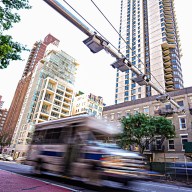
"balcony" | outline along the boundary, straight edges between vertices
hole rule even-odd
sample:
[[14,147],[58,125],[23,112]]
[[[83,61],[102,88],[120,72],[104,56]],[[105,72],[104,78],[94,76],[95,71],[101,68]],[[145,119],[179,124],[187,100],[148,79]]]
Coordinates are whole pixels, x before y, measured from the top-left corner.
[[47,114],[49,114],[49,111],[45,109],[42,109],[41,112]]
[[164,62],[164,66],[169,67],[171,66],[171,62],[169,60],[168,62]]
[[161,108],[153,112],[157,115],[162,115],[160,116],[167,115],[172,115],[174,113],[174,109],[172,108],[167,109],[165,108]]
[[62,96],[63,96],[64,92],[61,91],[57,89],[56,93]]
[[50,98],[45,97],[44,100],[50,102],[51,104],[52,100],[51,98]]
[[47,121],[48,119],[49,118],[41,115],[40,114],[39,120],[43,120]]
[[168,79],[173,77],[172,73],[165,73],[165,78]]
[[164,62],[167,62],[171,60],[169,59],[171,59],[169,55],[168,55],[164,57],[163,58]]
[[163,56],[165,57],[169,55],[170,53],[170,51],[168,50],[164,51],[163,52]]
[[62,97],[56,95],[55,98],[56,100],[61,101],[62,101]]
[[163,69],[165,70],[163,71],[168,72],[172,72],[172,68],[170,67],[168,67]]
[[173,80],[170,80],[165,82],[167,86],[168,85],[173,85],[174,84]]

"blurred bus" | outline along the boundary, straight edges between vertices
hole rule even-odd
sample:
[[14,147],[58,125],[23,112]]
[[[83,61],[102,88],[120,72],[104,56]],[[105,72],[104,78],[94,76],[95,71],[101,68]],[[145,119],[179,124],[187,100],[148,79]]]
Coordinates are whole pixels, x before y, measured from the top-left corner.
[[127,183],[130,178],[136,177],[146,176],[146,160],[141,154],[121,149],[115,144],[101,142],[107,137],[112,137],[122,131],[118,127],[86,115],[82,115],[80,116],[75,116],[36,124],[32,142],[28,150],[26,164],[33,166],[35,173],[49,172],[59,176],[66,176],[72,179],[74,178],[78,178],[90,183],[91,181],[95,182],[99,182],[103,179],[114,180],[125,183]]

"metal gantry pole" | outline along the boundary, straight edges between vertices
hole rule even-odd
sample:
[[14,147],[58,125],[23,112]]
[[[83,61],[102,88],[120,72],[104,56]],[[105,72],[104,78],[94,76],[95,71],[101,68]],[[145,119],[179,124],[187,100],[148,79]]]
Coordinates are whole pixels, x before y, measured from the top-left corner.
[[[76,17],[70,12],[62,5],[56,0],[44,0],[46,3],[59,13],[75,26],[89,37],[89,38],[84,41],[84,42],[90,49],[93,53],[96,53],[103,49],[114,57],[115,57],[118,63],[112,65],[113,67],[118,69],[123,68],[123,72],[129,69],[138,76],[143,77],[143,82],[137,83],[140,85],[149,85],[161,95],[163,96],[164,95],[168,96],[166,101],[168,101],[174,105],[178,110],[181,109],[179,105],[164,92],[156,86],[148,79],[144,79],[145,75],[140,72],[137,68],[132,65],[130,61],[127,61],[127,59],[122,57],[123,56],[116,52],[108,46],[108,42],[101,37],[95,34],[97,33],[93,32],[84,24]],[[121,63],[118,61],[121,60]]]

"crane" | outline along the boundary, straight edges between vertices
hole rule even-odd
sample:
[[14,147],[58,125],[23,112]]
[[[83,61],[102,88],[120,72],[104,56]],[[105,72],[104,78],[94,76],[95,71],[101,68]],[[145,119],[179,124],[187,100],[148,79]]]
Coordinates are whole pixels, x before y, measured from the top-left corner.
[[85,34],[89,37],[82,42],[89,48],[91,52],[96,53],[104,49],[105,51],[109,53],[114,57],[117,58],[115,62],[111,64],[112,67],[118,69],[122,72],[124,72],[129,69],[130,70],[134,73],[135,73],[136,77],[131,80],[135,82],[141,86],[144,85],[148,85],[150,86],[159,93],[159,94],[156,99],[156,100],[164,103],[164,102],[168,101],[172,104],[177,108],[178,112],[183,111],[183,110],[168,94],[164,92],[156,86],[148,79],[146,75],[141,72],[125,57],[116,52],[112,49],[110,47],[108,42],[100,36],[96,34],[96,32],[91,31],[89,28],[76,17],[61,4],[56,0],[44,0],[45,2],[64,17],[70,22],[74,25]]

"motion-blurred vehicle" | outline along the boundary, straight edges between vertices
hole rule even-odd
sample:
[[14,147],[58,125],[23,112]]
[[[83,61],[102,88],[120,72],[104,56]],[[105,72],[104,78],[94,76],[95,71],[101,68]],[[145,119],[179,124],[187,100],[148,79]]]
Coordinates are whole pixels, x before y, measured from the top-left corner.
[[86,182],[100,183],[103,179],[119,181],[125,184],[132,178],[141,176],[146,174],[146,160],[141,154],[121,149],[115,144],[108,144],[101,142],[107,137],[113,136],[121,132],[119,127],[85,115],[76,116],[35,124],[35,130],[32,141],[27,154],[27,158],[25,164],[32,165],[35,173],[50,172],[60,176],[66,176],[71,179],[78,178]]
[[8,161],[13,161],[13,157],[9,155],[3,155],[3,159],[1,160]]
[[15,162],[22,164],[24,164],[26,160],[26,156],[21,156],[23,157],[17,157],[19,158],[15,159]]
[[0,160],[3,160],[4,155],[2,154],[0,154]]

